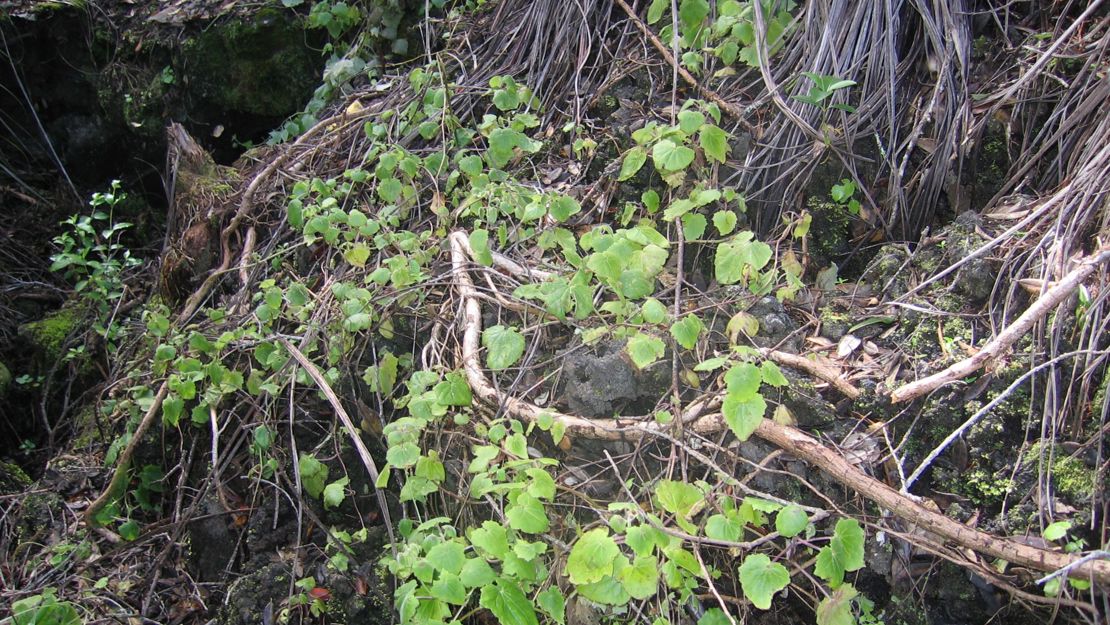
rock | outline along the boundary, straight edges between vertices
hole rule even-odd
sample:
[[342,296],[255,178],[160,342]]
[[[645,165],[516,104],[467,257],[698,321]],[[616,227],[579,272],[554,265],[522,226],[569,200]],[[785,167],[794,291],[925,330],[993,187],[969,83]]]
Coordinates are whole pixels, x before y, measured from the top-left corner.
[[288,596],[291,573],[285,564],[272,563],[255,569],[249,573],[237,579],[228,586],[225,604],[218,614],[216,622],[222,625],[253,625],[264,622],[263,613],[268,610],[276,612],[283,601]]
[[572,413],[587,417],[609,417],[619,414],[647,414],[670,386],[669,360],[664,358],[642,371],[637,371],[625,355],[622,342],[608,342],[598,347],[596,353],[580,350],[568,356],[564,365],[563,398]]
[[214,494],[209,494],[201,504],[202,518],[189,524],[188,530],[190,541],[190,562],[195,578],[201,581],[218,581],[223,579],[225,570],[235,556],[237,540],[235,536],[228,527],[230,516],[226,514],[221,504]]
[[867,265],[861,277],[861,282],[871,285],[877,294],[884,294],[888,297],[895,298],[900,296],[908,290],[907,274],[906,270],[910,256],[908,250],[902,245],[888,244],[883,246]]
[[780,301],[776,297],[768,296],[759,300],[746,311],[759,321],[759,330],[757,335],[751,339],[760,347],[773,348],[794,353],[798,353],[801,348],[801,336],[796,333],[798,326],[788,314]]

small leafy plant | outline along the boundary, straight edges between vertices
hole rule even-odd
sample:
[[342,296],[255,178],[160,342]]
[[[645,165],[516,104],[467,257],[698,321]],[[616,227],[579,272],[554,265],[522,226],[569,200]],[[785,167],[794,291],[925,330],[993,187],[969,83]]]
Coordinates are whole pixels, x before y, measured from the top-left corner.
[[130,251],[121,241],[122,233],[133,225],[127,222],[116,221],[113,210],[128,197],[120,189],[120,181],[114,179],[108,193],[94,193],[90,201],[93,211],[90,215],[74,215],[61,223],[69,229],[52,240],[61,250],[51,256],[50,271],[61,271],[66,278],[73,281],[75,291],[93,306],[96,317],[93,324],[94,331],[112,344],[118,329],[113,322],[114,308],[124,293],[124,275],[126,270],[141,265],[141,259],[132,256]]

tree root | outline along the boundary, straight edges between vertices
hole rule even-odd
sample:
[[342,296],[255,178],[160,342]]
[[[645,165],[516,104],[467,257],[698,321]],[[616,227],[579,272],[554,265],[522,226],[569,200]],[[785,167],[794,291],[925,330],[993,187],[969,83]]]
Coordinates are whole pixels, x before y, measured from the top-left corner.
[[[1110,585],[1110,562],[1095,560],[1080,561],[1076,556],[1037,548],[992,536],[920,506],[910,497],[867,475],[839,455],[800,430],[763,419],[755,431],[756,436],[821,469],[840,483],[851,488],[904,521],[968,549],[1039,571],[1051,572],[1070,567],[1077,576],[1088,577],[1102,585]],[[476,396],[491,408],[504,411],[513,417],[532,422],[544,414],[564,424],[568,433],[578,436],[606,440],[638,439],[669,427],[643,418],[590,419],[541,408],[527,401],[500,393],[485,376],[480,363],[481,308],[467,266],[472,256],[467,236],[457,230],[449,236],[454,284],[464,304],[462,359],[466,377]],[[722,415],[706,411],[721,398],[711,397],[694,402],[681,416],[683,426],[704,433],[728,429]],[[1077,285],[1081,278],[1064,281],[1054,289]],[[1092,264],[1085,264],[1083,278],[1093,270]],[[1046,302],[1041,305],[1042,313],[1054,305]]]

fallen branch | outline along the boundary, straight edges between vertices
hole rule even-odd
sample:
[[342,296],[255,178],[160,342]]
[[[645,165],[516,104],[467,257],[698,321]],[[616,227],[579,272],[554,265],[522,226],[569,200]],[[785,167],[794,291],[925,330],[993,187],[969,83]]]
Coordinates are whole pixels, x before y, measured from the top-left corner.
[[974,355],[930,376],[904,385],[893,391],[890,396],[892,403],[906,402],[927,394],[947,384],[961,379],[975,372],[999,356],[1029,331],[1036,322],[1057,306],[1103,263],[1110,259],[1110,248],[1106,248],[1081,260],[1076,267],[1039,298],[1011,324],[985,345]]
[[[1110,584],[1110,562],[1082,558],[1060,552],[1045,550],[992,536],[920,506],[908,496],[867,475],[836,453],[799,430],[763,418],[754,434],[824,471],[840,483],[853,489],[904,521],[966,548],[1040,571],[1051,572],[1067,568],[1078,575],[1089,576],[1101,584]],[[604,440],[637,439],[668,428],[650,420],[631,418],[590,419],[541,408],[527,401],[501,393],[487,379],[480,364],[479,347],[482,322],[481,308],[467,268],[471,253],[466,235],[456,230],[449,237],[454,283],[464,305],[462,353],[463,365],[468,382],[478,399],[492,408],[502,410],[516,418],[535,423],[542,413],[564,424],[569,434]],[[706,414],[706,409],[718,398],[705,398],[693,405],[681,416],[686,427],[702,433],[725,430],[727,425],[719,413]]]
[[131,458],[142,439],[160,412],[162,404],[168,393],[168,382],[163,382],[127,445],[119,455],[114,473],[107,486],[85,511],[84,516],[87,523],[92,526],[97,526],[96,517],[108,503],[120,495],[126,485]]

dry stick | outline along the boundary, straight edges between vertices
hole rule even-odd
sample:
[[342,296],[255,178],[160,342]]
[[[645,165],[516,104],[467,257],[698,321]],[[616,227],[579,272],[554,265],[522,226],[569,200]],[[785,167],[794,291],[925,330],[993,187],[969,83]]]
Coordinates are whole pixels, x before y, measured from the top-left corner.
[[379,474],[374,461],[353,422],[345,410],[338,397],[316,366],[295,346],[286,339],[280,339],[282,344],[306,371],[329,401],[348,433],[364,466],[370,475],[375,492],[383,517],[385,527],[391,541],[391,549],[395,549],[396,539],[394,535],[388,506],[383,493],[377,486]]
[[723,112],[740,122],[746,129],[751,130],[751,124],[746,121],[747,111],[726,100],[716,92],[703,85],[688,71],[680,65],[669,49],[639,17],[631,7],[623,0],[615,0],[641,32],[664,59],[667,63],[671,65],[683,79],[687,83],[693,87],[707,99],[718,105]]
[[84,514],[86,522],[91,525],[96,525],[95,516],[115,497],[125,484],[131,458],[142,439],[154,421],[155,415],[159,414],[160,409],[169,389],[168,382],[163,382],[150,406],[140,422],[127,446],[119,456],[114,473],[108,485],[96,499],[89,505]]
[[1103,263],[1110,259],[1110,248],[1105,248],[1081,260],[1079,265],[1048,290],[1008,327],[1001,332],[974,355],[930,376],[904,385],[893,391],[890,397],[892,403],[906,402],[927,394],[946,384],[960,379],[975,372],[997,357],[1028,332],[1037,321],[1058,305]]
[[[967,548],[1041,571],[1056,571],[1069,567],[1077,574],[1091,577],[1100,584],[1110,584],[1110,562],[1090,560],[1084,562],[1072,555],[1042,549],[991,536],[927,509],[883,483],[865,474],[838,454],[799,430],[763,419],[755,431],[755,435],[820,468],[839,482],[853,489],[905,521]],[[518,418],[534,422],[544,413],[566,425],[567,431],[575,435],[604,440],[628,439],[663,431],[657,423],[631,419],[590,419],[543,409],[526,401],[500,393],[486,378],[481,368],[478,355],[482,318],[473,283],[467,274],[468,240],[465,234],[456,231],[449,236],[454,284],[464,302],[463,364],[468,382],[479,399]],[[684,414],[688,427],[699,432],[723,431],[727,426],[721,414],[704,414],[693,406]],[[699,405],[710,405],[712,400],[702,400]]]

